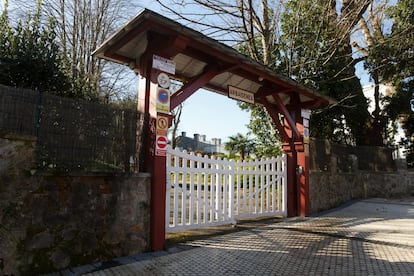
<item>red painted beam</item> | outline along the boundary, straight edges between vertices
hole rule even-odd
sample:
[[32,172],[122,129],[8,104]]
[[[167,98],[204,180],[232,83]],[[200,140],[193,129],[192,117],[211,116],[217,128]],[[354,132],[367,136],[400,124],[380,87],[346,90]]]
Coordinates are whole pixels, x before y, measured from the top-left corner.
[[296,129],[296,124],[292,117],[290,113],[285,106],[280,98],[277,94],[274,94],[272,95],[275,101],[277,106],[281,112],[284,116],[290,128],[294,134],[294,140],[298,139],[301,136],[297,128]]
[[287,158],[287,190],[287,216],[290,217],[296,216],[298,213],[298,199],[297,176],[296,172],[297,164],[297,153],[294,147],[290,144],[284,144],[282,147],[285,154]]
[[275,124],[281,135],[285,143],[290,143],[293,148],[293,142],[291,138],[286,131],[285,128],[280,121],[278,113],[275,107],[265,99],[264,99],[260,101],[260,102],[266,109],[270,116],[272,120]]
[[298,184],[298,194],[297,198],[298,202],[298,214],[301,216],[310,216],[310,206],[309,183],[309,162],[308,149],[309,145],[304,145],[304,150],[297,153],[297,166],[302,167],[302,173],[299,175],[297,180]]
[[171,96],[170,109],[172,110],[175,108],[189,97],[200,88],[202,87],[217,75],[219,71],[218,66],[207,66],[206,70],[203,73],[196,77],[191,80],[183,86],[183,88],[176,92]]
[[151,33],[151,38],[147,47],[151,49],[155,53],[166,58],[171,58],[182,52],[186,49],[189,42],[188,38],[181,36],[175,36],[167,37],[158,35],[160,34],[155,34]]
[[[263,98],[267,96],[269,96],[276,93],[280,94],[281,93],[289,93],[293,91],[292,89],[286,89],[282,87],[279,87],[278,89],[274,87],[271,87],[267,86],[267,83],[264,83],[262,87],[259,89],[257,93],[255,93],[255,99]],[[272,85],[270,84],[269,84],[270,86]]]

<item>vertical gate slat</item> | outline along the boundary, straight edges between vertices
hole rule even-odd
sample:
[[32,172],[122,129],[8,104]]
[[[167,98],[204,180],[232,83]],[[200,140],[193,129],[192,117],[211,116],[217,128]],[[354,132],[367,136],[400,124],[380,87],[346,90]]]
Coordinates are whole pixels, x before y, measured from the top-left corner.
[[283,198],[283,194],[282,187],[283,186],[281,174],[282,172],[282,160],[280,159],[278,159],[277,164],[277,176],[278,194],[278,209],[279,211],[282,210],[282,206],[281,206]]
[[208,222],[208,202],[209,204],[208,197],[209,187],[208,183],[209,179],[209,175],[207,171],[208,169],[208,163],[204,161],[207,159],[204,156],[202,166],[204,169],[204,179],[203,183],[204,187],[204,195],[203,214],[203,223],[207,224]]
[[265,194],[264,196],[265,190],[264,192],[265,186],[264,188],[265,178],[265,169],[264,171],[265,165],[265,161],[263,158],[262,161],[260,168],[260,213],[266,212],[265,211],[264,206],[265,198]]
[[229,183],[228,187],[229,191],[229,208],[228,213],[229,211],[229,220],[231,220],[231,223],[234,224],[236,223],[234,212],[234,177],[235,169],[234,162],[231,160],[230,159],[229,166]]
[[257,214],[258,210],[258,199],[259,195],[258,194],[259,176],[260,171],[259,170],[259,165],[256,164],[255,169],[256,171],[254,176],[255,180],[254,180],[255,182],[253,196],[254,194],[254,213]]
[[221,184],[222,184],[221,175],[219,172],[219,164],[216,164],[216,173],[215,171],[216,179],[215,185],[216,193],[216,219],[220,221],[221,219],[222,221],[222,210],[221,203],[222,205]]
[[178,205],[179,201],[178,200],[179,184],[179,180],[180,174],[177,170],[179,165],[179,157],[176,157],[174,161],[174,169],[175,167],[174,176],[175,174],[174,182],[175,180],[174,187],[174,208],[174,212],[173,225],[176,226],[177,226],[178,222],[178,214],[177,209],[178,211]]
[[[170,209],[170,207],[168,207],[171,203],[171,191],[172,187],[171,170],[171,156],[167,156],[166,161],[167,173],[166,180],[167,178],[166,189],[166,202],[167,210],[171,210]],[[166,212],[165,222],[167,229],[170,225],[170,220],[171,216],[170,211],[168,213]]]
[[[215,218],[215,195],[216,197],[215,188],[216,188],[215,181],[216,183],[214,170],[215,165],[213,165],[213,163],[208,164],[211,166],[210,181],[210,206],[209,204],[210,210],[210,215],[209,222],[213,222]],[[210,161],[212,161],[211,159]]]
[[[196,210],[196,224],[201,224],[201,214],[202,202],[201,198],[202,192],[201,187],[202,189],[201,170],[200,163],[201,163],[200,159],[197,158],[196,163],[196,167],[195,165],[197,172],[196,176],[197,180],[197,191]],[[200,157],[200,155],[196,156],[199,157]]]
[[[236,175],[235,179],[236,183],[236,199],[235,197],[236,205],[235,203],[236,213],[238,215],[240,215],[241,206],[240,205],[242,204],[241,197],[241,176],[240,177],[241,170],[241,166],[236,167],[234,164],[233,168],[234,172]],[[234,178],[234,175],[233,176]]]
[[283,160],[283,164],[282,168],[283,173],[281,174],[283,175],[282,180],[281,189],[283,192],[283,205],[282,203],[283,213],[285,217],[287,213],[286,205],[287,201],[287,190],[286,186],[287,172],[287,167],[286,154],[284,159]]
[[188,159],[183,157],[182,168],[183,172],[181,188],[182,192],[181,203],[180,210],[181,208],[181,223],[183,226],[187,224],[187,207],[186,209],[187,203],[187,190],[186,185],[185,185],[188,173],[187,166],[187,161]]
[[265,213],[269,213],[271,212],[270,199],[271,184],[270,179],[270,161],[267,157],[265,165],[266,190],[265,191],[266,199]]
[[[189,182],[190,188],[189,200],[188,213],[188,221],[189,225],[193,225],[194,223],[194,200],[195,196],[194,191],[194,171],[192,170],[194,167],[194,153],[190,153],[189,164],[189,172],[190,180],[189,178],[190,184]],[[186,186],[188,185],[186,182]]]
[[252,185],[248,183],[248,177],[246,173],[247,168],[245,162],[242,163],[243,181],[243,185],[242,183],[243,189],[243,214],[247,213],[249,207],[248,202],[249,204],[249,199],[247,194],[248,192],[248,187],[249,187]]
[[275,161],[271,161],[273,162],[269,165],[271,166],[270,170],[274,171],[276,173],[272,175],[272,180],[271,178],[272,184],[272,212],[277,212],[275,211],[280,209],[276,208],[276,190],[278,187],[277,182],[278,177],[278,173],[277,166],[275,166]]
[[223,165],[223,171],[221,177],[221,178],[223,182],[222,189],[223,197],[222,195],[223,201],[222,207],[223,211],[223,220],[225,220],[225,221],[229,219],[228,204],[228,180],[229,180],[227,176],[229,175],[228,166],[228,165],[226,161],[228,160],[224,159],[225,163]]

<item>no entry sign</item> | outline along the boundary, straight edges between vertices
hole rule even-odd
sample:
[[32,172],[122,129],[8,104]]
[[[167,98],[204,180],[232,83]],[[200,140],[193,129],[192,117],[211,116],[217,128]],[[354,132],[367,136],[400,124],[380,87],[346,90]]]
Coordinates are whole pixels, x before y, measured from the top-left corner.
[[156,142],[155,155],[158,156],[166,156],[167,152],[167,149],[168,141],[166,136],[157,135],[156,138]]

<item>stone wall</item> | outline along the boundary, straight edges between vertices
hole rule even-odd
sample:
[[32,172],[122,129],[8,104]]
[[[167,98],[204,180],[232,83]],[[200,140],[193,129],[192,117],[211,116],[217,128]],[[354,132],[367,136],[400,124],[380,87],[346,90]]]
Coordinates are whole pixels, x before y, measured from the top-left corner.
[[351,200],[376,197],[387,198],[395,198],[407,196],[414,196],[414,172],[407,172],[397,171],[393,173],[379,172],[366,172],[362,171],[350,173],[340,173],[320,172],[310,171],[310,197],[311,213],[314,214],[318,212],[336,207]]
[[110,175],[69,176],[49,175],[39,175],[34,168],[33,156],[35,140],[18,138],[0,140],[0,275],[38,274],[62,269],[83,264],[111,259],[115,257],[148,251],[150,247],[150,178],[147,174],[124,176]]
[[312,214],[336,207],[351,200],[374,197],[391,198],[409,196],[414,196],[414,173],[406,170],[397,170],[396,162],[392,159],[391,150],[379,147],[353,147],[333,144],[325,140],[311,140],[310,147],[310,208]]

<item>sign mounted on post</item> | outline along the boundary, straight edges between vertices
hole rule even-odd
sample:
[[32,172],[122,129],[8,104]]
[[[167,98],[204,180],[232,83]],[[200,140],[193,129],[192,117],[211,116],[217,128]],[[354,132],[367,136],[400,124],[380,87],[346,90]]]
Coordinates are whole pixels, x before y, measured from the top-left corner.
[[310,119],[311,111],[308,109],[301,109],[301,114],[302,118],[309,120]]
[[167,89],[160,87],[157,88],[156,102],[156,106],[157,112],[165,113],[169,113],[170,111],[170,91]]
[[228,86],[228,97],[231,98],[245,102],[250,103],[254,103],[254,94],[250,92],[236,87],[230,86]]
[[168,117],[159,115],[156,120],[156,135],[165,136],[167,136],[168,133],[169,119]]
[[175,62],[169,59],[155,55],[153,55],[153,60],[152,67],[161,71],[175,75]]
[[162,87],[163,88],[169,88],[170,84],[170,80],[168,75],[166,73],[160,72],[162,73],[158,74],[157,79],[158,85]]
[[301,115],[303,123],[303,142],[306,144],[310,143],[309,142],[309,121],[311,113],[312,112],[308,109],[301,109]]
[[166,156],[167,154],[167,149],[168,141],[166,136],[156,135],[156,142],[155,155],[158,156]]

